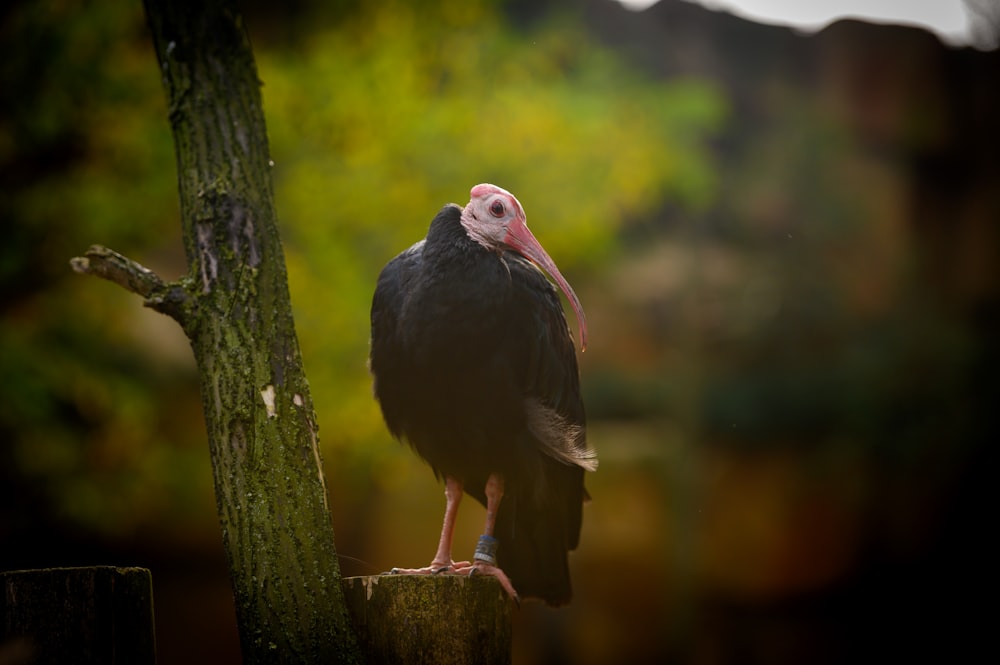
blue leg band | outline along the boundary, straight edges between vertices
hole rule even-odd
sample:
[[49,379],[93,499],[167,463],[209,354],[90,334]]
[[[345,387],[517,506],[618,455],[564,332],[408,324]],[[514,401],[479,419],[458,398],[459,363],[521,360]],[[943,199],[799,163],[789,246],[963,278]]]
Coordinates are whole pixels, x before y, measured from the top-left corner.
[[483,562],[495,566],[496,564],[496,554],[498,545],[498,541],[493,537],[486,535],[481,535],[478,541],[475,551],[474,560]]

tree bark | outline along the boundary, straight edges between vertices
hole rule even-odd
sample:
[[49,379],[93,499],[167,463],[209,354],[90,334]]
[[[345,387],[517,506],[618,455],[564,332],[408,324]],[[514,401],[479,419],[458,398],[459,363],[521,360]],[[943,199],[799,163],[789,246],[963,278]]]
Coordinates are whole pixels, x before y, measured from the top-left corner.
[[175,144],[184,242],[190,272],[179,283],[167,284],[138,264],[98,246],[72,262],[74,269],[108,278],[145,297],[146,304],[177,319],[189,337],[198,366],[223,541],[230,568],[244,663],[294,662],[307,663],[359,662],[358,650],[345,607],[322,466],[315,415],[294,329],[285,267],[273,203],[267,138],[253,53],[240,16],[226,0],[144,0],[164,84]]

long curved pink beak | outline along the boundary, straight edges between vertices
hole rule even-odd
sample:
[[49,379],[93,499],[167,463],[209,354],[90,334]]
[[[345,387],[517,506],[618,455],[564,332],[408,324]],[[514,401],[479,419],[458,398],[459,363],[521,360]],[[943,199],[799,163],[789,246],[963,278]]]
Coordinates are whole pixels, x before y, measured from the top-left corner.
[[540,267],[552,277],[570,302],[577,318],[580,334],[580,352],[586,350],[587,338],[586,318],[581,304],[573,289],[561,274],[555,263],[549,256],[528,228],[525,222],[520,219],[516,219],[509,225],[504,242]]

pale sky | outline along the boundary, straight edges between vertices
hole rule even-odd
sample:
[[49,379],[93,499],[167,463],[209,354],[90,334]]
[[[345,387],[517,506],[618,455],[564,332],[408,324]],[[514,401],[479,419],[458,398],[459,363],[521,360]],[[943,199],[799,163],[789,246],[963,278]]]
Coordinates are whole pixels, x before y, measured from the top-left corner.
[[[839,18],[851,17],[878,23],[894,23],[924,27],[935,32],[949,44],[963,46],[971,43],[968,15],[962,0],[687,0],[717,11],[727,11],[744,18],[763,23],[792,26],[806,31],[814,31]],[[657,0],[618,0],[630,8],[640,9],[653,4]]]

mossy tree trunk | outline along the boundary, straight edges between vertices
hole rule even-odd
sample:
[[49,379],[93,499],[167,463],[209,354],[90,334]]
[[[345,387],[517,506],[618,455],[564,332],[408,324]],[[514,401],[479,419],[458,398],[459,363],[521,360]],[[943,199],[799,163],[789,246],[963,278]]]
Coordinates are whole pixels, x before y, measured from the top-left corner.
[[106,277],[145,297],[146,304],[177,319],[189,337],[198,365],[223,542],[229,562],[244,662],[334,663],[358,661],[357,648],[345,607],[317,435],[317,424],[294,329],[284,261],[273,204],[268,144],[253,53],[238,11],[226,0],[144,0],[166,93],[175,143],[184,241],[190,272],[178,283],[167,283],[128,259],[98,246],[73,263],[76,270]]

